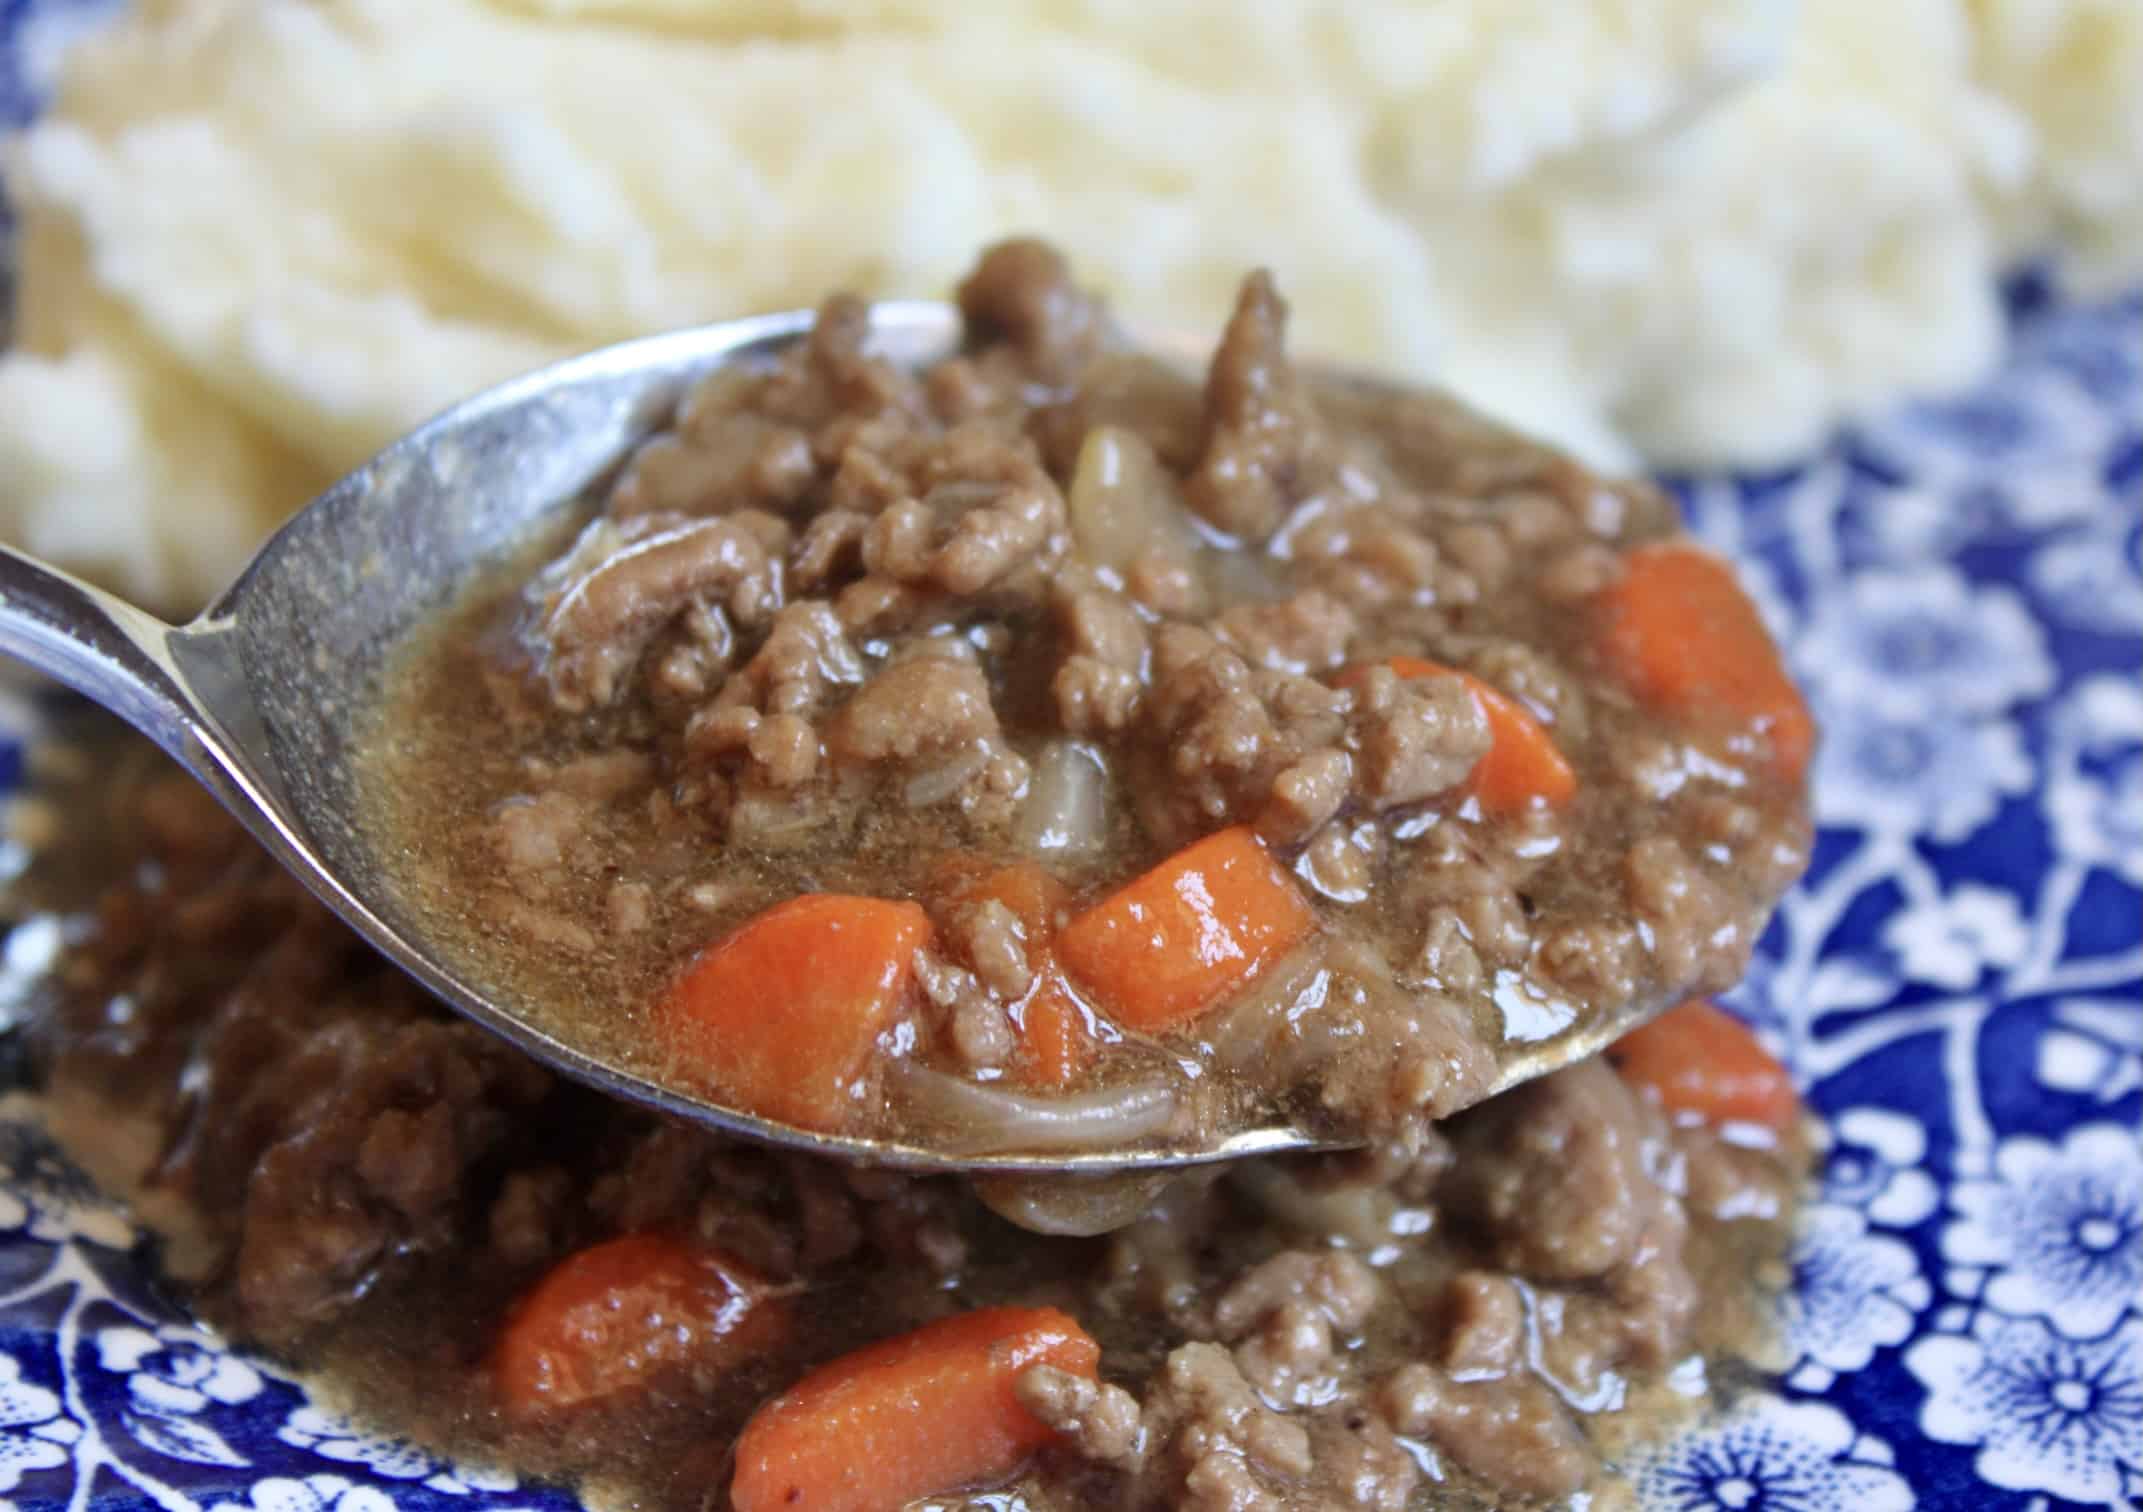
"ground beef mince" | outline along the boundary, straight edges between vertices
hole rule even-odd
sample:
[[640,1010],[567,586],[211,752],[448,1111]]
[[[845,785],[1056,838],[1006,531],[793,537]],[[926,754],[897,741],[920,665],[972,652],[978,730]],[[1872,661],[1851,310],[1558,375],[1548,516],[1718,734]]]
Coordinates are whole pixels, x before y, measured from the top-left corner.
[[367,767],[375,813],[473,979],[514,995],[556,1034],[729,1105],[836,1132],[920,1131],[982,1151],[1197,1137],[1218,1122],[1283,1110],[1405,1144],[1494,1084],[1505,1051],[1735,981],[1769,910],[1806,861],[1808,719],[1753,611],[1721,564],[1686,542],[1656,490],[1600,478],[1433,395],[1316,378],[1285,351],[1286,308],[1267,275],[1250,276],[1201,382],[1126,349],[1050,248],[1022,241],[990,249],[957,294],[968,337],[959,353],[914,372],[873,355],[867,306],[838,296],[784,356],[706,378],[563,538],[472,594],[413,655]]
[[[1020,1507],[1046,1512],[1113,1506],[1161,1512],[1521,1506],[1614,1486],[1614,1448],[1703,1411],[1747,1372],[1753,1315],[1799,1172],[1793,1102],[1746,1036],[1680,1009],[1606,1061],[1584,1061],[1429,1128],[1349,1154],[1246,1162],[1179,1181],[1129,1226],[1099,1238],[1045,1237],[1004,1221],[963,1182],[848,1167],[729,1141],[562,1082],[429,1003],[348,934],[181,777],[159,776],[120,792],[118,878],[75,923],[32,1042],[52,1107],[168,1233],[165,1262],[204,1316],[286,1357],[386,1432],[581,1485],[602,1502],[685,1509]],[[947,908],[942,967],[982,1001],[1020,1000],[1047,967],[1015,890]],[[530,800],[580,817],[641,781],[638,759],[577,767]],[[547,858],[581,842],[540,816],[515,844]],[[1276,965],[1271,982],[1340,969],[1316,954]],[[1690,1059],[1689,1035],[1712,1035],[1712,1060]],[[1703,1065],[1731,1072],[1705,1091]]]
[[[447,614],[414,654],[366,765],[373,815],[472,976],[556,1016],[546,1026],[647,1074],[792,1124],[1000,1151],[1185,1139],[1272,1107],[1357,1131],[1360,1149],[1084,1185],[903,1175],[733,1142],[561,1081],[430,1002],[349,935],[199,794],[171,776],[96,781],[115,855],[74,919],[31,1045],[59,1128],[158,1225],[165,1271],[208,1318],[291,1361],[385,1429],[627,1504],[694,1512],[895,1512],[907,1505],[1224,1512],[1522,1506],[1612,1487],[1619,1448],[1705,1409],[1745,1378],[1801,1160],[1792,1087],[1745,1029],[1688,993],[1729,984],[1806,850],[1807,719],[1750,604],[1649,488],[1604,481],[1433,396],[1318,378],[1290,363],[1280,295],[1251,276],[1201,382],[1126,349],[1047,246],[998,246],[959,290],[965,345],[920,372],[873,355],[867,306],[837,297],[784,355],[709,376],[570,528]],[[1628,1009],[1681,1003],[1611,1051],[1492,1098],[1506,1055]]]

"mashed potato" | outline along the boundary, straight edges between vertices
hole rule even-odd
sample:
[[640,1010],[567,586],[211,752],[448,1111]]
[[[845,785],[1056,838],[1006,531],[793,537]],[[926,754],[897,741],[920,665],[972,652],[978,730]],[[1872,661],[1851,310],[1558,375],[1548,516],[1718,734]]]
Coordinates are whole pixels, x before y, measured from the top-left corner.
[[854,0],[168,0],[148,1],[70,54],[54,109],[6,148],[6,184],[24,213],[17,350],[0,360],[0,534],[170,607],[210,593],[278,517],[376,446],[466,392],[565,352],[643,331],[808,301],[830,287],[937,294],[981,242],[1020,229],[1048,234],[1133,318],[1177,325],[1214,321],[1246,265],[1270,263],[1297,304],[1304,347],[1452,384],[1486,406],[1606,461],[1770,462],[1806,447],[1839,418],[1899,393],[1965,383],[1990,363],[2000,334],[1992,276],[2007,258],[2061,241],[2098,277],[2127,277],[2143,258],[2143,4],[2136,0],[1494,0],[1198,6],[1131,0]]

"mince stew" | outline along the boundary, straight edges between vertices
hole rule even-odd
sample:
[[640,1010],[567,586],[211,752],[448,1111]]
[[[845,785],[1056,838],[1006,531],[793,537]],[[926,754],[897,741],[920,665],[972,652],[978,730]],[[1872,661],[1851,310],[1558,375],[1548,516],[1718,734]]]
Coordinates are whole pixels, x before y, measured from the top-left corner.
[[1019,1152],[1182,1138],[1272,1109],[1428,1149],[1432,1122],[1480,1098],[1506,1055],[1617,1013],[1732,984],[1777,897],[1806,864],[1809,717],[1727,567],[1678,534],[1670,502],[1501,431],[1439,396],[1305,376],[1282,349],[1285,308],[1265,274],[1248,278],[1202,382],[1124,349],[1048,247],[1017,241],[990,249],[958,291],[964,348],[918,373],[871,355],[867,305],[835,296],[807,339],[765,365],[717,371],[632,455],[578,531],[472,595],[410,660],[367,766],[376,821],[395,841],[409,889],[552,1030],[651,1077],[793,1125]]
[[769,1115],[826,1130],[955,1130],[996,1149],[1171,1136],[1250,1100],[1350,1120],[1365,1148],[1197,1168],[1083,1235],[978,1182],[847,1165],[725,1138],[568,1082],[426,998],[313,900],[197,789],[134,753],[96,764],[62,852],[105,856],[28,1036],[56,1128],[157,1227],[163,1270],[200,1312],[388,1432],[662,1512],[898,1512],[903,1507],[1214,1512],[1609,1504],[1629,1454],[1747,1380],[1802,1160],[1801,1113],[1784,1072],[1732,1018],[1692,998],[1596,1056],[1472,1106],[1510,1045],[1735,979],[1768,910],[1805,860],[1808,720],[1749,604],[1650,488],[1601,480],[1432,396],[1307,380],[1288,365],[1271,282],[1251,277],[1202,385],[1120,349],[1048,248],[992,249],[960,291],[967,347],[919,374],[872,357],[864,305],[832,299],[808,339],[768,365],[709,378],[629,461],[578,535],[473,596],[409,665],[402,709],[370,757],[377,812],[436,908],[616,1053]]
[[1269,1512],[1543,1506],[1580,1492],[1615,1506],[1617,1462],[1745,1382],[1800,1163],[1796,1104],[1781,1072],[1730,1019],[1699,1003],[1678,1008],[1621,1046],[1418,1132],[1349,1156],[1267,1158],[1194,1173],[1131,1226],[1101,1238],[1042,1237],[1004,1221],[959,1180],[864,1169],[727,1140],[566,1082],[431,1002],[338,923],[185,779],[97,768],[93,788],[121,847],[101,896],[73,921],[31,1044],[59,1131],[164,1234],[163,1268],[204,1317],[299,1367],[326,1400],[427,1446],[577,1485],[594,1504],[696,1512],[897,1512],[897,1508]]

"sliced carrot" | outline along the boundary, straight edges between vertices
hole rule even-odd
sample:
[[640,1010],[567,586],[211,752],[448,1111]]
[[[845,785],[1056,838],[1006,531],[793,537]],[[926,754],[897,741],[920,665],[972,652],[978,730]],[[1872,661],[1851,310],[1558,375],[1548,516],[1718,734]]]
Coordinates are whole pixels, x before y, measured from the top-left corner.
[[997,1307],[957,1315],[833,1360],[760,1408],[738,1437],[730,1499],[735,1512],[892,1512],[914,1499],[1003,1479],[1055,1435],[1017,1401],[1013,1385],[1024,1370],[1041,1363],[1092,1379],[1097,1375],[1099,1346],[1072,1318],[1053,1308]]
[[1741,1123],[1764,1125],[1782,1132],[1793,1124],[1800,1106],[1787,1071],[1741,1022],[1709,1002],[1692,998],[1621,1038],[1608,1051],[1621,1076],[1633,1085],[1651,1090],[1669,1113],[1712,1124]]
[[1814,724],[1756,610],[1740,588],[1730,567],[1715,555],[1686,542],[1666,542],[1630,552],[1621,579],[1598,595],[1603,644],[1611,671],[1645,704],[1741,750],[1754,740],[1774,770],[1788,781],[1799,781],[1814,745]]
[[[1484,810],[1497,816],[1520,812],[1540,802],[1556,807],[1574,796],[1578,779],[1543,725],[1521,704],[1477,676],[1418,657],[1392,656],[1382,663],[1400,678],[1414,678],[1440,674],[1457,676],[1473,695],[1489,727],[1492,744],[1468,778],[1464,790],[1478,798]],[[1374,664],[1357,664],[1343,669],[1334,680],[1341,687],[1359,683]]]
[[490,1373],[498,1398],[514,1414],[569,1407],[640,1387],[668,1369],[687,1364],[722,1364],[764,1351],[786,1324],[785,1305],[754,1272],[719,1252],[660,1233],[640,1233],[603,1242],[562,1260],[513,1304],[490,1356]]
[[1088,990],[1105,1012],[1126,1026],[1152,1033],[1170,1029],[1198,1016],[1303,939],[1315,925],[1315,916],[1286,871],[1270,856],[1248,826],[1234,826],[1197,841],[1073,918],[1059,937],[1059,952],[1073,980]]
[[950,858],[941,869],[948,878],[948,895],[961,902],[1000,901],[1021,921],[1030,938],[1053,939],[1069,897],[1068,888],[1045,868],[1028,860],[999,863],[977,856],[968,855]]
[[771,907],[703,951],[681,975],[657,1011],[663,1033],[683,1073],[755,1113],[810,1128],[837,1129],[855,1113],[878,1037],[892,1025],[912,983],[915,952],[932,938],[929,918],[916,903],[830,894],[808,894]]
[[1092,1021],[1059,971],[1053,968],[1046,974],[1038,973],[1033,988],[1012,1010],[1019,1037],[1012,1070],[1015,1078],[1027,1086],[1063,1089],[1077,1080],[1092,1066],[1100,1047]]
[[959,903],[1000,902],[1021,921],[1032,982],[1026,992],[1007,1008],[1018,1036],[1011,1070],[1015,1079],[1029,1086],[1059,1088],[1068,1086],[1090,1067],[1100,1047],[1090,1018],[1065,979],[1057,955],[1058,924],[1070,895],[1063,884],[1042,867],[1029,861],[997,865],[962,858],[951,866],[955,877],[948,894]]

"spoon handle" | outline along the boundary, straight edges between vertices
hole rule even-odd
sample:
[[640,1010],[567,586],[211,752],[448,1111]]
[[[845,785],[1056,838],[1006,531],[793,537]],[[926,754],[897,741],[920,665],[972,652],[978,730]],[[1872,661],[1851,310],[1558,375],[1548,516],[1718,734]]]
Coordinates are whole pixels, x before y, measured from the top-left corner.
[[184,680],[169,655],[173,627],[129,603],[12,548],[0,544],[0,653],[25,663],[86,695],[135,727],[188,766],[195,766],[200,723]]

